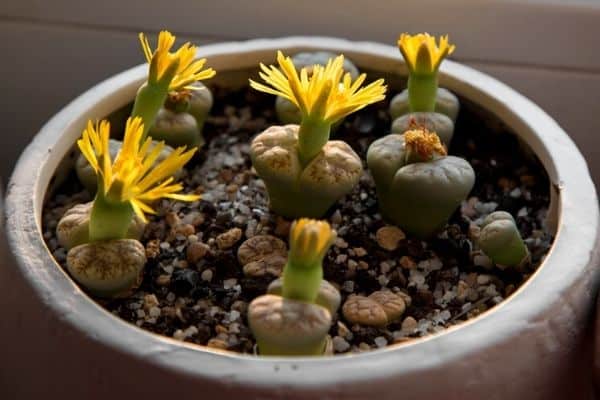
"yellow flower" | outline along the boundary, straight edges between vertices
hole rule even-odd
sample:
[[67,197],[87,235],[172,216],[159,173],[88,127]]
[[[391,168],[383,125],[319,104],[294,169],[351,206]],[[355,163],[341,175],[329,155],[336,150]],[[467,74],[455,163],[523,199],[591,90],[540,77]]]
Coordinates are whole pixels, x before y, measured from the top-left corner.
[[311,265],[316,261],[322,260],[330,245],[335,241],[336,233],[327,222],[312,219],[302,218],[294,222],[290,230],[290,259]]
[[367,105],[384,99],[386,90],[383,79],[378,80],[362,88],[361,87],[367,75],[361,74],[353,83],[349,73],[343,73],[343,55],[329,60],[326,66],[316,65],[312,68],[312,74],[309,78],[308,68],[302,68],[299,75],[290,57],[286,57],[278,50],[277,59],[279,68],[273,65],[268,67],[261,63],[260,67],[262,71],[258,74],[269,86],[250,80],[250,84],[254,89],[286,98],[298,106],[303,116],[318,119],[328,123],[333,123],[351,113],[361,109]]
[[[158,38],[158,43],[157,48],[153,53],[150,47],[148,39],[143,33],[139,33],[139,39],[147,61],[151,66],[150,79],[157,81],[163,78],[169,67],[177,69],[169,85],[169,91],[175,91],[183,88],[193,90],[196,88],[190,85],[194,82],[210,78],[215,75],[215,71],[211,68],[203,70],[206,59],[202,59],[194,60],[196,53],[197,47],[188,42],[184,44],[176,51],[172,54],[170,51],[174,44],[175,40],[175,36],[168,31],[160,31]],[[156,65],[156,70],[155,77],[152,66]]]
[[398,46],[411,73],[424,74],[430,75],[436,73],[441,63],[445,57],[453,53],[455,46],[449,43],[447,35],[439,37],[439,47],[436,43],[436,38],[426,33],[414,35],[403,33],[398,40]]
[[447,154],[445,147],[441,142],[438,135],[434,132],[430,132],[424,128],[415,128],[404,132],[404,138],[406,147],[412,151],[424,160],[431,160],[435,154],[443,156]]
[[122,147],[113,164],[109,151],[109,141],[110,123],[105,120],[95,124],[89,121],[81,137],[77,142],[78,146],[100,179],[99,188],[108,199],[118,202],[129,202],[137,215],[145,221],[145,213],[154,214],[155,210],[148,204],[161,198],[167,198],[185,201],[194,201],[200,199],[199,195],[184,195],[178,193],[184,188],[180,183],[174,183],[172,175],[180,169],[190,160],[196,149],[185,151],[185,147],[176,148],[167,158],[154,165],[164,147],[163,141],[152,147],[152,138],[147,138],[142,145],[143,125],[141,118],[135,117],[127,120]]

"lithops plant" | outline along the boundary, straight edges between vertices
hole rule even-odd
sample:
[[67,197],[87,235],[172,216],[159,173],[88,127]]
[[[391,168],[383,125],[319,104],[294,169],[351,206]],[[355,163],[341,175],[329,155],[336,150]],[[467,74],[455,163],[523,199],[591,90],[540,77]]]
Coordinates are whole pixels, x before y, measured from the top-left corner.
[[[323,284],[323,272],[322,263],[324,256],[335,239],[336,235],[327,222],[305,219],[294,221],[290,231],[290,250],[280,283],[271,286],[268,294],[258,297],[250,303],[248,310],[248,323],[257,341],[259,353],[263,355],[320,355],[324,353],[327,341],[327,335],[332,323],[332,315],[340,305],[340,294],[331,285]],[[319,297],[325,305],[318,304]]]
[[[312,70],[315,65],[326,65],[329,60],[335,58],[335,54],[324,51],[319,51],[315,52],[303,52],[295,54],[291,59],[297,69],[306,68],[308,75],[312,75]],[[297,105],[283,96],[277,96],[275,106],[277,116],[280,122],[284,124],[301,124],[302,116]],[[349,60],[345,57],[343,64],[344,71],[348,72],[353,80],[358,78],[359,72],[356,66]]]
[[146,262],[145,248],[139,241],[132,239],[117,239],[108,241],[102,241],[91,244],[82,244],[71,249],[67,256],[67,269],[76,281],[88,289],[90,293],[102,297],[118,297],[127,295],[129,291],[139,286],[142,280],[144,267]]
[[475,174],[468,162],[461,158],[447,155],[446,150],[437,135],[422,128],[408,131],[404,134],[391,134],[373,142],[367,151],[367,163],[375,181],[379,205],[383,215],[406,232],[422,238],[428,237],[444,226],[451,215],[470,192],[474,184]]
[[[76,174],[79,180],[88,192],[94,195],[97,189],[97,177],[94,168],[90,165],[85,156],[81,153],[77,159],[75,165]],[[111,139],[109,141],[109,149],[108,149],[111,159],[115,159],[121,149],[123,143],[119,140]],[[162,149],[154,164],[159,163],[168,157],[173,152],[173,148],[165,145]],[[157,141],[153,141],[150,146],[150,151],[159,144]]]
[[261,77],[269,86],[250,80],[250,85],[257,90],[285,97],[299,108],[302,118],[300,125],[272,126],[255,137],[251,145],[251,155],[253,166],[266,185],[269,194],[270,206],[276,213],[289,218],[306,217],[319,218],[340,198],[346,194],[357,184],[362,172],[361,160],[348,144],[342,141],[329,141],[332,124],[349,114],[384,98],[386,88],[381,79],[361,88],[366,78],[364,73],[353,81],[350,74],[343,71],[343,55],[329,60],[325,66],[315,65],[310,78],[305,67],[298,73],[291,59],[278,52],[277,58],[279,67],[261,65]]
[[523,241],[514,219],[511,214],[503,211],[496,211],[487,216],[484,221],[482,227],[478,240],[479,246],[488,257],[496,264],[502,267],[511,267],[525,265],[530,259],[530,255],[527,247]]
[[397,95],[390,101],[390,113],[393,120],[392,133],[402,133],[410,128],[410,123],[413,118],[420,120],[420,124],[441,136],[443,143],[449,145],[454,129],[454,124],[459,111],[460,104],[456,96],[446,89],[438,88],[438,69],[445,57],[453,53],[455,46],[449,43],[447,35],[440,37],[438,46],[435,38],[426,33],[413,35],[403,33],[398,40],[398,46],[403,56],[409,71],[408,88]]
[[80,209],[68,211],[57,227],[63,227],[77,219],[76,229],[67,237],[71,246],[86,234],[82,232],[87,224],[87,242],[71,248],[67,255],[67,267],[77,281],[95,294],[112,297],[128,291],[140,282],[138,278],[145,262],[144,248],[140,243],[127,237],[139,235],[136,217],[146,223],[146,213],[155,213],[150,204],[158,199],[167,198],[185,201],[199,200],[199,195],[181,195],[182,185],[173,182],[173,176],[193,155],[196,149],[187,150],[183,147],[177,148],[162,161],[155,163],[164,147],[162,142],[151,148],[152,138],[142,139],[145,133],[141,117],[131,117],[127,120],[122,148],[113,162],[109,149],[110,125],[107,120],[94,124],[90,121],[77,143],[79,148],[97,175],[98,189],[89,213]]
[[[161,31],[158,36],[157,50],[152,51],[147,38],[143,33],[139,33],[139,39],[149,66],[147,79],[138,90],[131,115],[141,117],[144,130],[141,140],[145,139],[148,131],[154,124],[158,114],[162,111],[159,126],[155,132],[159,140],[170,139],[166,142],[175,146],[186,145],[190,147],[200,147],[203,142],[201,131],[206,115],[212,105],[212,96],[200,81],[213,77],[216,72],[211,68],[203,69],[206,59],[195,60],[197,48],[188,41],[173,53],[169,52],[175,43],[175,37],[169,31]],[[85,156],[81,153],[76,162],[77,176],[89,192],[96,193],[96,180],[94,170],[89,164]],[[122,142],[111,139],[109,147],[110,155],[114,159],[120,150]],[[158,161],[165,158],[173,149],[168,146],[164,146]],[[173,111],[163,108],[166,102],[173,107]],[[172,93],[172,102],[167,102],[169,93]],[[180,115],[182,108],[190,112]],[[200,92],[195,95],[190,92]],[[175,100],[181,100],[181,105]]]
[[[159,111],[167,99],[169,93],[184,91],[202,91],[203,87],[195,83],[212,77],[217,73],[211,68],[203,69],[207,59],[196,59],[197,47],[188,42],[184,43],[178,50],[173,53],[169,52],[175,43],[175,36],[167,31],[160,31],[158,38],[158,42],[156,50],[152,52],[148,39],[143,33],[138,34],[143,51],[149,66],[148,80],[139,88],[133,107],[132,116],[140,116],[145,127],[143,139],[152,126]],[[203,107],[210,108],[211,104],[206,101]],[[200,116],[209,110],[201,110]],[[200,129],[202,124],[197,124]]]
[[404,312],[407,306],[405,296],[410,299],[407,295],[393,293],[391,290],[382,290],[371,293],[368,297],[359,295],[352,295],[348,297],[342,309],[343,317],[350,323],[370,326],[383,327],[400,319]]

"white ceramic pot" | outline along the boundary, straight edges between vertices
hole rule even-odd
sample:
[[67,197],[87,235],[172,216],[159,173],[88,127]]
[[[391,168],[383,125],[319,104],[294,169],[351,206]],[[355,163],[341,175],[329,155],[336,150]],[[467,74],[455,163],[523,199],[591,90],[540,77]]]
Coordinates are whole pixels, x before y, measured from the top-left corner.
[[[252,398],[421,399],[586,399],[591,397],[592,367],[582,355],[592,353],[583,335],[591,323],[595,295],[600,277],[598,243],[599,223],[598,200],[585,161],[566,133],[535,104],[493,78],[448,60],[442,66],[441,85],[492,112],[530,146],[543,163],[553,185],[551,218],[557,229],[556,239],[542,267],[507,301],[476,318],[441,333],[405,344],[357,355],[317,358],[262,358],[221,352],[183,343],[146,332],[111,315],[84,294],[53,259],[43,241],[40,221],[42,204],[54,172],[74,144],[87,120],[100,118],[130,102],[148,70],[142,65],[98,84],[67,106],[45,125],[21,157],[9,185],[6,203],[8,245],[16,261],[0,267],[0,336],[2,362],[0,382],[14,398],[32,398],[36,394],[52,394],[51,398],[105,399],[138,396],[149,399],[201,397],[207,399]],[[374,70],[407,73],[396,47],[326,38],[291,38],[219,44],[202,47],[202,54],[217,71],[255,68],[259,62],[273,63],[277,48],[290,53],[302,50],[326,50],[344,53],[358,65]]]

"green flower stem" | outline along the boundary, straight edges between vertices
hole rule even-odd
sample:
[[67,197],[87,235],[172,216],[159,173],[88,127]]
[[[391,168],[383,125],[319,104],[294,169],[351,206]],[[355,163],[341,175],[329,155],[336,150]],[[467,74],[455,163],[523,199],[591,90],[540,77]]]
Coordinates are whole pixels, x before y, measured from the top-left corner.
[[411,112],[431,112],[435,111],[435,107],[438,85],[438,81],[437,72],[430,75],[426,74],[418,74],[410,73],[408,80],[408,93],[409,107]]
[[141,117],[144,125],[144,132],[142,138],[142,142],[146,138],[148,131],[152,126],[158,112],[165,102],[168,94],[168,84],[160,83],[151,83],[147,82],[138,90],[131,115],[133,117],[137,116]]
[[311,264],[304,264],[295,262],[288,260],[283,272],[283,278],[282,297],[295,300],[302,301],[309,303],[315,303],[323,277],[323,271],[321,261],[315,262]]
[[299,127],[298,138],[298,151],[300,162],[304,168],[315,156],[317,156],[329,139],[331,127],[331,124],[316,118],[303,117]]
[[112,201],[106,197],[100,185],[94,200],[90,217],[89,228],[89,242],[105,240],[122,239],[127,237],[127,233],[134,215],[133,209],[129,202],[118,202]]

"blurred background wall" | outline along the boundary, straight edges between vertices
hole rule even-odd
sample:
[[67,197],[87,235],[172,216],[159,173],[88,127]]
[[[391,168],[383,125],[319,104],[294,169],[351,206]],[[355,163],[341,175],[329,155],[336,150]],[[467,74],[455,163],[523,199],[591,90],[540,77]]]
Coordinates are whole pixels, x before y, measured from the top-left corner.
[[327,35],[394,44],[399,33],[425,31],[435,34],[448,33],[458,48],[452,58],[495,76],[532,99],[556,119],[571,136],[587,159],[596,184],[600,183],[600,54],[600,0],[305,0],[301,1],[283,0],[168,0],[0,0],[0,127],[0,175],[5,183],[21,151],[44,123],[63,106],[83,91],[105,78],[144,61],[137,40],[137,31],[152,33],[167,27],[182,39],[202,44],[218,41],[291,35]]

